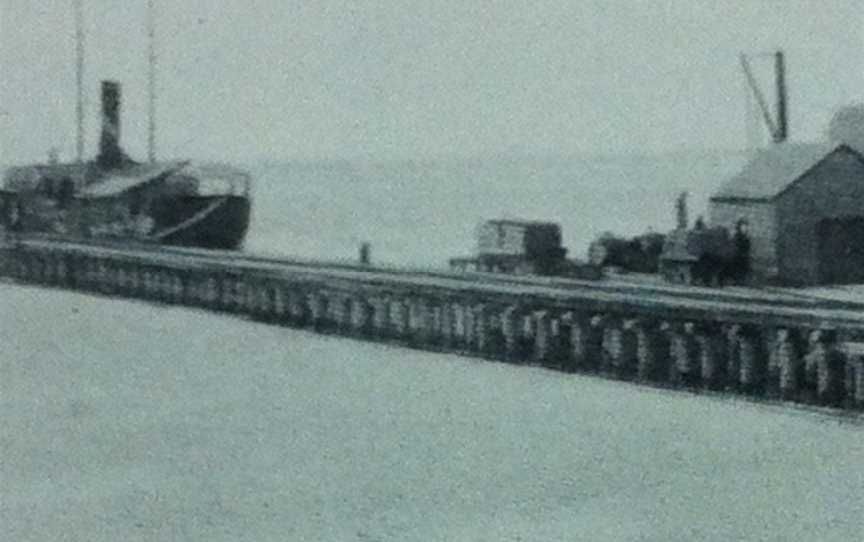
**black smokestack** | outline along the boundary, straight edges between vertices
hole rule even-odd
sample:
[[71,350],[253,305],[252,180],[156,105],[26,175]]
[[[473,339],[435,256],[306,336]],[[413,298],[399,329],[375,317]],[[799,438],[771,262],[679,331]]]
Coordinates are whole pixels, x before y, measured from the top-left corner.
[[120,123],[121,89],[120,84],[115,81],[103,81],[101,91],[102,115],[102,124],[99,153],[97,160],[99,165],[107,168],[118,167],[127,159],[120,146]]
[[787,95],[785,79],[785,70],[784,55],[782,51],[777,51],[775,55],[775,68],[777,101],[777,124],[775,138],[775,142],[782,142],[787,140],[788,136],[787,103]]

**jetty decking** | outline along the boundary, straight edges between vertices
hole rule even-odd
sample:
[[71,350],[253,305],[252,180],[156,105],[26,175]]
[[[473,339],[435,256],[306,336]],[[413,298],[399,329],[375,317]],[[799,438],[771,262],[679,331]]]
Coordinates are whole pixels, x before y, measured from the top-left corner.
[[656,385],[716,390],[859,410],[864,404],[864,304],[815,298],[782,291],[733,291],[484,274],[463,274],[267,258],[235,252],[161,247],[79,243],[47,238],[9,239],[0,249],[0,274],[25,282],[227,312],[282,325],[301,327],[364,339],[392,341],[409,347],[448,351],[514,363],[535,364],[564,371],[591,373]]

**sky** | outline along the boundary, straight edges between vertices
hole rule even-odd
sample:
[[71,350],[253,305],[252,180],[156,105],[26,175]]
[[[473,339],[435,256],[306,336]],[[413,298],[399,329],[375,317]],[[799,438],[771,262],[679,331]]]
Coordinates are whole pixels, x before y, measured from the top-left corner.
[[[740,52],[755,54],[782,48],[787,56],[792,140],[821,139],[832,113],[842,105],[864,101],[864,11],[857,0],[717,1],[427,0],[330,1],[254,0],[155,0],[159,64],[158,78],[157,151],[161,158],[183,157],[237,161],[264,159],[413,159],[445,156],[647,154],[707,149],[740,149],[746,146],[746,92],[738,58]],[[45,158],[53,146],[69,159],[75,151],[75,55],[72,0],[1,0],[0,19],[0,163],[21,163]],[[86,37],[87,150],[92,156],[98,140],[98,91],[100,79],[115,79],[123,83],[123,141],[131,155],[143,158],[147,151],[147,81],[146,0],[84,0]],[[754,58],[754,69],[769,98],[773,93],[770,59]]]

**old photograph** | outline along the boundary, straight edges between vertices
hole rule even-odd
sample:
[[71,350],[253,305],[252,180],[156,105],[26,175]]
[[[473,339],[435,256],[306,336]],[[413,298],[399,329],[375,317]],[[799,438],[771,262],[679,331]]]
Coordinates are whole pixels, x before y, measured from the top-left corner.
[[864,536],[864,4],[849,0],[0,0],[0,541],[314,541],[401,542],[852,541]]

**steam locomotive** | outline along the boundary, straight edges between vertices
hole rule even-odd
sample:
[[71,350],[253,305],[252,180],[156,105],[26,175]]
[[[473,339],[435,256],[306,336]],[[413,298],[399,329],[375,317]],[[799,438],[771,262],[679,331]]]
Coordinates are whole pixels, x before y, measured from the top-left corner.
[[746,282],[750,273],[750,242],[747,230],[747,222],[743,220],[738,223],[734,235],[723,226],[706,227],[700,221],[691,229],[679,228],[669,233],[666,237],[659,261],[659,272],[668,283],[689,284],[711,286],[722,286],[728,284],[740,284]]

